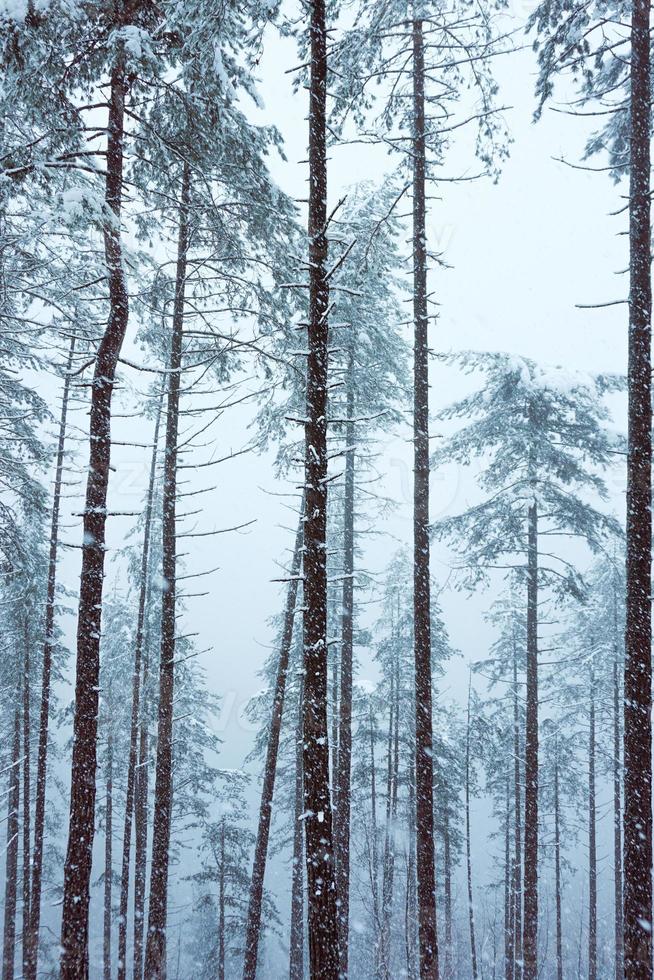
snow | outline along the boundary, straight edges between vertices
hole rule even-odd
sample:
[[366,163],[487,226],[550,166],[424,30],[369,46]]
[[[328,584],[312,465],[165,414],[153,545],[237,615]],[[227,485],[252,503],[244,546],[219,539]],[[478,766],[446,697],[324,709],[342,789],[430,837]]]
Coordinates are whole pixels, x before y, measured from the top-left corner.
[[219,42],[215,42],[214,47],[214,70],[227,97],[231,99],[236,97],[235,90],[227,74],[224,63],[221,48]]

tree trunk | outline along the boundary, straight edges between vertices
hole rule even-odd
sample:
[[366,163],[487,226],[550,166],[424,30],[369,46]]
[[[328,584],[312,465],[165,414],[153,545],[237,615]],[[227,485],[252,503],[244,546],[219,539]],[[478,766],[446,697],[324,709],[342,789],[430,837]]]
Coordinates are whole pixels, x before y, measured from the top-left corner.
[[466,861],[469,927],[472,971],[473,980],[478,980],[478,971],[475,932],[472,878],[470,817],[470,713],[471,679],[469,683],[466,733],[465,776],[465,808],[466,830]]
[[623,980],[623,918],[622,895],[623,890],[622,873],[622,822],[621,799],[621,760],[620,743],[621,739],[619,666],[616,646],[613,668],[613,737],[614,741],[613,762],[614,860],[614,921],[615,965],[615,980]]
[[554,823],[555,887],[556,935],[556,946],[557,980],[563,980],[562,924],[562,898],[561,865],[560,806],[559,785],[559,765],[558,740],[555,744],[554,800]]
[[132,679],[132,695],[128,765],[124,820],[118,924],[118,957],[117,980],[125,980],[127,965],[127,930],[132,824],[135,808],[136,774],[139,736],[139,722],[141,714],[141,684],[143,668],[142,662],[145,632],[146,607],[148,592],[151,531],[160,424],[164,392],[163,387],[157,407],[145,513],[143,547],[141,559],[139,598]]
[[20,710],[18,697],[20,688],[16,690],[17,698],[14,711],[14,725],[12,749],[12,760],[9,771],[5,889],[3,949],[3,965],[2,980],[13,980],[14,974],[17,902],[19,814],[20,796]]
[[104,903],[103,942],[103,972],[104,980],[111,980],[112,973],[111,962],[112,916],[113,855],[113,738],[110,719],[111,711],[111,701],[107,704],[109,729],[108,734],[106,769],[105,843]]
[[650,129],[651,105],[650,58],[650,5],[648,0],[632,0],[631,44],[629,236],[630,257],[628,409],[626,611],[624,697],[624,980],[652,980],[652,761],[651,570],[652,520],[651,508],[652,422],[651,385],[651,272]]
[[[353,631],[354,607],[355,468],[355,390],[354,336],[351,336],[346,375],[346,449],[344,499],[344,557],[342,602],[338,758],[336,789],[336,809],[335,824],[337,887],[339,906],[341,973],[343,977],[348,977],[350,868],[351,778],[352,744]],[[353,324],[350,331],[356,330]]]
[[339,972],[339,937],[329,772],[329,753],[327,715],[327,490],[327,432],[328,330],[327,228],[326,100],[327,90],[327,40],[325,0],[312,0],[310,26],[309,193],[309,305],[305,445],[304,612],[304,678],[303,711],[304,752],[303,759],[308,911],[309,955],[311,977],[323,980],[337,980]]
[[[369,744],[370,766],[371,806],[371,823],[369,837],[369,853],[371,895],[373,915],[373,920],[377,925],[379,922],[379,896],[378,851],[377,788],[375,750],[375,743],[376,725],[372,701],[369,704]],[[379,948],[377,952],[379,958],[380,952]]]
[[522,858],[522,803],[521,780],[521,722],[518,692],[517,667],[517,654],[514,638],[513,661],[513,698],[514,720],[514,805],[515,841],[513,885],[514,913],[513,917],[514,925],[514,945],[513,968],[515,980],[521,980],[522,974],[522,899],[523,895]]
[[[302,566],[304,500],[300,508],[287,593],[283,629],[280,646],[270,725],[267,743],[263,782],[250,888],[246,929],[243,980],[254,980],[256,975],[264,880],[265,875],[279,745],[291,649],[299,583]],[[301,831],[302,825],[300,820],[297,824]]]
[[295,792],[291,904],[289,965],[289,980],[303,980],[304,972],[304,882],[303,865],[304,857],[302,816],[303,812],[302,737],[302,683],[300,678],[300,689],[298,701],[299,712],[297,722],[295,745]]
[[505,980],[513,980],[513,923],[512,890],[511,882],[512,874],[511,847],[511,773],[508,769],[506,779],[505,825],[504,870],[504,972]]
[[56,591],[59,532],[59,520],[69,398],[71,379],[70,373],[75,352],[76,339],[74,334],[70,342],[64,378],[58,436],[52,507],[45,608],[43,656],[34,818],[34,838],[32,864],[32,879],[30,901],[30,920],[28,933],[24,940],[26,944],[24,971],[24,980],[36,980],[38,963],[38,951],[40,924],[47,771],[48,737],[50,709],[50,697],[56,604]]
[[[331,655],[330,701],[331,723],[330,753],[331,767],[331,779],[330,784],[334,800],[334,820],[336,828],[337,810],[336,798],[338,778],[337,774],[339,743],[339,660],[336,650]],[[327,620],[328,626],[335,619],[334,612],[334,604],[333,600],[328,606]]]
[[185,163],[183,168],[180,199],[178,242],[167,402],[162,513],[162,575],[165,586],[162,592],[158,722],[153,834],[148,924],[145,960],[145,976],[150,980],[166,980],[166,937],[169,858],[173,792],[173,714],[176,614],[176,532],[177,464],[180,382],[182,355],[187,258],[189,245],[190,167]]
[[22,695],[23,758],[22,763],[23,785],[23,801],[22,812],[23,873],[22,958],[24,975],[28,957],[29,935],[31,912],[31,790],[31,734],[30,711],[30,636],[28,620],[24,616],[24,649]]
[[452,928],[453,924],[452,907],[452,867],[449,808],[446,801],[444,821],[444,891],[445,935],[445,980],[453,980],[453,960],[452,956],[453,948],[453,937]]
[[538,516],[537,505],[535,501],[529,506],[528,527],[527,623],[527,694],[525,740],[525,814],[524,879],[523,974],[525,980],[537,980],[538,898],[538,760],[539,753],[538,744]]
[[435,980],[438,976],[438,955],[436,914],[434,838],[431,640],[430,592],[429,491],[429,408],[426,219],[426,169],[424,47],[422,21],[413,20],[413,265],[414,345],[414,605],[416,801],[416,838],[420,980]]
[[134,871],[133,973],[133,980],[142,980],[143,970],[145,903],[147,871],[148,819],[149,774],[148,715],[145,706],[149,674],[147,645],[144,645],[142,689],[145,697],[141,700],[141,715],[139,721],[139,750],[134,795],[135,848]]
[[218,952],[218,980],[225,980],[225,836],[224,819],[221,825],[220,860],[219,883],[219,907]]
[[415,792],[415,766],[410,762],[408,776],[408,826],[406,904],[405,911],[405,942],[407,977],[411,980],[416,980],[417,973],[416,966],[416,930],[415,926],[417,917],[416,872],[416,837],[415,832],[416,822],[415,815],[416,811]]
[[391,932],[393,916],[393,907],[395,872],[395,855],[396,837],[395,832],[398,807],[399,769],[399,713],[400,707],[399,684],[400,680],[399,665],[396,658],[393,668],[391,695],[391,709],[389,725],[389,743],[388,752],[389,758],[387,796],[387,808],[384,850],[382,900],[382,925],[384,978],[388,980],[392,977],[392,951]]
[[594,663],[591,664],[589,681],[590,685],[589,698],[589,749],[588,772],[588,807],[589,877],[588,963],[588,980],[597,980],[597,856],[596,833],[596,801],[595,742],[596,738],[595,701],[595,676]]
[[105,202],[112,218],[105,223],[104,235],[109,294],[109,319],[97,353],[91,391],[89,461],[83,524],[82,567],[80,582],[77,635],[76,676],[68,842],[65,862],[61,941],[61,980],[88,980],[88,924],[96,791],[99,657],[105,552],[106,509],[111,447],[111,404],[116,368],[128,322],[128,294],[124,268],[120,225],[123,173],[124,105],[127,85],[126,80],[124,50],[119,40],[110,82]]

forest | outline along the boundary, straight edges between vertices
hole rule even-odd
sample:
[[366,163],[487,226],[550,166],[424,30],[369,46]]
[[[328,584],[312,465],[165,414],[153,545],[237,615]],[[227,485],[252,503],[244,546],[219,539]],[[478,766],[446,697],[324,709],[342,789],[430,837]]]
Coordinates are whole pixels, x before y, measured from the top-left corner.
[[645,0],[0,0],[0,881],[3,980],[653,980],[652,705],[651,14]]

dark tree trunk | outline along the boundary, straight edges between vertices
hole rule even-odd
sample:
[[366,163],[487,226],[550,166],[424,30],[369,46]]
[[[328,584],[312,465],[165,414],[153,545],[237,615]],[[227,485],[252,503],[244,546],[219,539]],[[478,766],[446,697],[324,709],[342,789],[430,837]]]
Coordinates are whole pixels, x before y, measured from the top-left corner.
[[162,592],[158,722],[152,854],[145,965],[146,980],[166,980],[166,940],[169,858],[173,794],[173,714],[176,614],[176,533],[177,465],[180,387],[183,339],[185,295],[189,241],[190,167],[184,163],[181,186],[178,241],[167,403],[162,512],[162,575],[165,586]]
[[109,319],[97,353],[91,391],[89,464],[83,522],[82,566],[79,595],[70,810],[67,851],[65,860],[61,942],[61,980],[88,980],[88,919],[95,816],[99,658],[105,551],[106,510],[111,448],[111,404],[116,368],[128,322],[128,295],[124,267],[120,226],[123,174],[124,108],[126,85],[124,51],[120,42],[110,82],[105,202],[112,219],[105,224],[104,235],[109,294]]
[[243,975],[244,980],[254,980],[256,975],[263,893],[277,764],[280,737],[289,666],[289,659],[292,642],[298,590],[302,564],[304,502],[302,499],[296,534],[286,600],[283,630],[281,639],[270,725],[267,743],[263,782],[250,888],[245,940]]
[[22,693],[23,756],[22,763],[23,787],[22,825],[23,863],[22,890],[23,904],[22,927],[22,947],[23,975],[28,961],[29,934],[31,910],[31,745],[30,700],[30,636],[28,620],[24,618],[24,651]]
[[145,705],[149,676],[147,645],[144,645],[142,689],[144,694],[141,704],[141,713],[139,721],[139,747],[134,796],[135,849],[134,868],[133,980],[142,980],[143,969],[145,908],[147,869],[148,817],[149,775],[149,750],[148,713]]
[[[150,561],[151,531],[159,436],[163,395],[163,388],[157,408],[153,438],[153,444],[145,511],[143,548],[141,558],[139,599],[132,679],[132,695],[128,765],[124,821],[118,924],[118,957],[117,980],[125,980],[127,967],[127,931],[132,825],[135,809],[139,732],[139,723],[141,715],[141,686],[143,670],[143,654]],[[139,944],[142,948],[142,937]]]
[[416,836],[415,832],[416,822],[416,801],[414,756],[414,760],[409,763],[409,770],[407,775],[408,789],[408,816],[407,873],[405,919],[405,945],[407,976],[410,980],[416,980],[418,972],[416,931],[417,911],[416,854]]
[[32,863],[32,879],[30,901],[30,920],[28,933],[24,940],[26,944],[24,968],[24,980],[36,980],[37,973],[40,924],[47,771],[48,737],[50,709],[50,697],[56,602],[57,565],[59,534],[59,519],[66,436],[68,405],[71,380],[70,376],[75,350],[76,339],[74,335],[71,339],[65,371],[58,436],[52,508],[45,609],[43,655],[34,818],[34,841]]
[[426,166],[424,48],[422,21],[416,19],[413,24],[413,266],[414,346],[414,645],[415,661],[416,845],[420,979],[435,980],[438,976],[438,960],[435,883],[433,788],[432,683],[431,660],[429,501],[429,407],[426,218]]
[[342,600],[338,757],[336,788],[335,842],[336,848],[337,890],[339,900],[340,948],[340,969],[343,977],[348,977],[350,866],[351,779],[352,743],[353,630],[354,609],[355,464],[355,390],[354,336],[350,341],[346,376],[346,451],[344,497],[344,525],[343,538],[344,556]]
[[[336,837],[336,824],[337,814],[336,797],[338,778],[337,773],[339,745],[339,659],[335,650],[331,655],[331,675],[330,684],[331,688],[330,699],[331,725],[330,751],[331,771],[331,779],[330,784],[335,804],[334,809],[335,835]],[[333,600],[328,607],[327,621],[328,625],[334,620],[334,604]]]
[[325,0],[312,0],[310,24],[309,195],[309,312],[305,444],[304,621],[303,767],[308,907],[309,958],[311,977],[323,980],[338,980],[340,960],[337,899],[334,860],[333,819],[329,780],[329,754],[327,714],[327,563],[326,544],[327,514],[327,418],[328,349],[327,209],[326,114],[327,76],[327,38]]
[[469,928],[472,972],[473,980],[477,980],[478,972],[475,930],[472,877],[471,850],[470,807],[470,709],[471,687],[469,683],[466,735],[465,776],[465,809],[466,831],[466,863]]
[[17,697],[14,712],[13,740],[8,785],[7,831],[3,947],[3,965],[2,980],[14,980],[17,901],[19,834],[20,778],[20,735],[21,723],[19,700],[20,687],[17,687],[16,693]]
[[108,735],[106,769],[105,841],[104,903],[103,940],[103,972],[104,980],[111,980],[112,973],[111,960],[112,918],[113,853],[113,738],[110,719],[111,705],[110,700],[107,705],[108,711]]
[[557,980],[563,980],[562,918],[562,898],[560,812],[559,769],[558,742],[555,749],[554,794],[554,845],[555,867],[555,903],[556,925],[556,948]]
[[513,697],[514,719],[514,818],[515,824],[513,886],[513,901],[514,945],[513,968],[515,980],[519,980],[522,976],[522,895],[523,891],[522,862],[522,802],[521,779],[521,715],[519,702],[517,672],[517,653],[514,639],[513,660]]
[[624,698],[624,980],[652,980],[652,765],[651,572],[652,518],[651,510],[652,420],[651,387],[651,268],[650,131],[651,109],[650,55],[650,5],[648,0],[632,0],[631,44],[629,236],[630,254],[628,405],[626,612]]
[[523,969],[524,980],[537,980],[538,892],[538,759],[539,755],[538,740],[538,514],[535,500],[529,507],[528,526],[527,613],[527,694],[525,740],[525,811]]
[[613,797],[614,837],[614,925],[615,959],[615,980],[623,980],[623,919],[622,896],[623,887],[622,874],[622,820],[621,797],[621,744],[620,697],[619,666],[616,648],[613,670]]
[[445,924],[445,980],[453,980],[453,935],[452,928],[453,924],[452,909],[452,864],[450,830],[450,818],[448,806],[446,801],[444,820],[444,902]]
[[374,923],[379,923],[379,889],[378,854],[377,785],[375,751],[376,722],[371,700],[369,707],[369,744],[370,766],[371,804],[371,823],[369,836],[369,857],[371,894]]
[[398,807],[399,767],[399,712],[400,708],[399,691],[399,665],[396,661],[393,665],[391,692],[391,708],[389,724],[388,768],[387,791],[387,806],[384,849],[382,899],[382,940],[384,979],[389,980],[392,976],[392,954],[391,931],[393,916],[393,907],[395,872],[395,831]]
[[295,791],[291,901],[289,967],[289,980],[303,980],[304,972],[304,880],[303,865],[304,857],[302,816],[303,812],[302,737],[302,684],[300,679],[300,689],[298,703],[299,710],[297,722],[295,745]]
[[511,774],[509,769],[506,778],[505,825],[504,870],[504,972],[505,980],[513,980],[513,923],[512,890],[511,828]]
[[597,980],[597,856],[596,833],[596,790],[595,753],[596,749],[595,688],[595,666],[591,664],[589,680],[590,684],[589,699],[589,747],[588,770],[588,832],[589,854],[589,909],[588,932],[588,980]]
[[219,889],[219,913],[218,936],[218,980],[225,980],[225,830],[223,821],[221,825],[220,852]]

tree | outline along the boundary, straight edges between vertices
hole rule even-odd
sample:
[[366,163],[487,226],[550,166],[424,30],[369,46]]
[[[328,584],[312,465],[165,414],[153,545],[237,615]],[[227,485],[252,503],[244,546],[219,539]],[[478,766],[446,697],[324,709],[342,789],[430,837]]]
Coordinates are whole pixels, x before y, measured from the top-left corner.
[[[624,687],[624,961],[626,978],[652,977],[652,882],[647,869],[652,865],[651,752],[651,461],[651,257],[650,140],[651,118],[650,5],[634,0],[627,9],[606,10],[595,5],[540,4],[528,23],[542,39],[539,55],[540,71],[538,86],[541,105],[551,96],[558,73],[571,68],[578,81],[582,105],[591,105],[590,111],[608,115],[608,121],[588,142],[587,153],[608,152],[609,166],[616,180],[628,175],[629,252],[628,397],[626,595]],[[606,24],[619,24],[623,16],[631,19],[626,31],[606,31]]]
[[333,816],[329,780],[329,751],[327,721],[327,445],[328,325],[329,301],[326,128],[326,105],[328,73],[326,6],[324,0],[312,0],[308,24],[310,59],[309,114],[309,194],[308,217],[309,279],[309,312],[306,390],[303,583],[305,608],[304,613],[303,762],[309,937],[310,974],[332,980],[338,978],[340,958],[336,884],[334,860]]
[[579,496],[583,491],[605,496],[604,483],[596,470],[610,465],[614,444],[604,426],[609,414],[601,399],[605,392],[620,385],[616,378],[576,376],[559,369],[544,368],[527,359],[503,354],[466,354],[459,359],[468,370],[482,370],[486,377],[485,387],[445,410],[441,418],[463,418],[468,422],[437,451],[434,461],[456,460],[468,464],[472,458],[490,455],[478,482],[487,498],[460,515],[444,518],[436,526],[436,534],[451,541],[458,552],[464,555],[468,583],[484,580],[492,567],[518,574],[526,590],[527,636],[525,746],[524,900],[523,953],[525,980],[535,980],[537,972],[538,886],[538,788],[539,766],[538,729],[538,590],[552,588],[559,594],[582,594],[583,584],[573,565],[558,552],[545,550],[544,539],[563,536],[582,538],[595,553],[609,534],[620,532],[617,523]]
[[[362,125],[376,100],[383,103],[376,131],[366,134],[370,142],[382,141],[402,153],[411,178],[399,196],[412,189],[412,227],[414,357],[413,406],[414,484],[414,618],[415,622],[416,800],[420,975],[423,980],[439,975],[435,897],[436,889],[434,853],[431,677],[430,673],[429,436],[429,298],[427,280],[429,259],[439,258],[429,254],[426,231],[427,187],[443,160],[454,113],[450,104],[456,101],[466,75],[466,65],[476,63],[472,72],[472,84],[480,104],[468,121],[480,121],[479,154],[489,163],[492,153],[483,145],[486,137],[492,145],[496,135],[492,103],[494,91],[485,60],[494,45],[489,9],[471,17],[458,8],[445,10],[429,3],[411,5],[381,3],[362,5],[355,18],[354,27],[347,35],[336,63],[342,78],[337,113],[341,133],[349,115]],[[388,81],[387,93],[377,100],[370,94],[371,84],[381,78]],[[442,74],[448,79],[432,86],[431,79]]]

